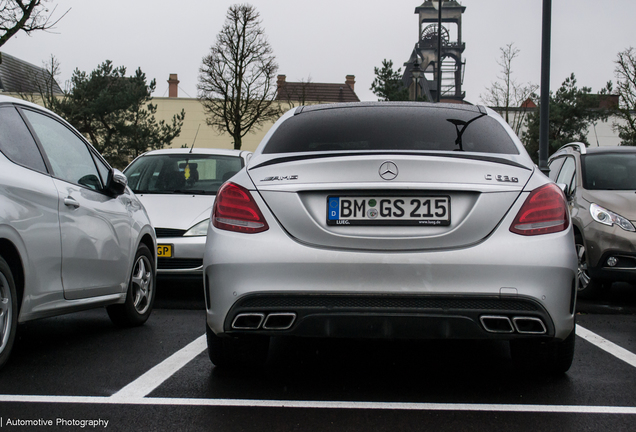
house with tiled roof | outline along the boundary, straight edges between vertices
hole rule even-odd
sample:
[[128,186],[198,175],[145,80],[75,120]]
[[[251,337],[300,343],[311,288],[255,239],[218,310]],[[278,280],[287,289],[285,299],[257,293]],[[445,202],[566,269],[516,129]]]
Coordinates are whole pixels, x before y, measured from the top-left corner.
[[286,82],[286,75],[278,75],[277,80],[277,89],[278,91],[276,99],[282,102],[287,102],[293,105],[298,105],[318,103],[329,103],[358,102],[360,101],[354,90],[355,82],[355,75],[346,75],[344,83],[315,83],[310,81],[304,82]]
[[36,66],[3,52],[0,55],[0,92],[9,93],[38,94],[47,89],[54,94],[62,94],[62,90],[58,84],[48,71],[44,68]]

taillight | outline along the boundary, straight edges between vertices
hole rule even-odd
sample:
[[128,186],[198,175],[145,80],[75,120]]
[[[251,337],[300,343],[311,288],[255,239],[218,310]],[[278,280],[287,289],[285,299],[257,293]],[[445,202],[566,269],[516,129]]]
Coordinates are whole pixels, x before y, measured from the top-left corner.
[[233,183],[227,182],[221,186],[217,194],[212,214],[212,222],[215,227],[220,229],[245,233],[259,233],[267,230],[268,226],[264,218],[250,192],[243,187]]
[[563,193],[559,187],[554,184],[548,184],[532,191],[522,206],[510,228],[510,231],[517,234],[529,236],[553,233],[563,231],[569,227],[569,221],[567,204]]

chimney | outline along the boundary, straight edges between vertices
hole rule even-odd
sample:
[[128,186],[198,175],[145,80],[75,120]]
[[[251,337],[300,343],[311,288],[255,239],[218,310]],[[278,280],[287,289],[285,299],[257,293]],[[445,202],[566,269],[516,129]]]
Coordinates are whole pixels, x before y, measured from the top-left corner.
[[355,75],[346,75],[346,77],[345,84],[346,84],[350,87],[352,91],[354,90],[355,80]]
[[278,75],[277,78],[277,86],[279,92],[284,85],[285,85],[286,81],[286,75]]
[[608,109],[613,109],[618,108],[619,104],[619,95],[614,95],[608,94],[610,95],[599,95],[599,108]]
[[174,98],[178,97],[178,85],[180,81],[178,80],[177,75],[178,74],[170,74],[169,76],[169,80],[167,81],[169,84],[169,96],[170,98]]

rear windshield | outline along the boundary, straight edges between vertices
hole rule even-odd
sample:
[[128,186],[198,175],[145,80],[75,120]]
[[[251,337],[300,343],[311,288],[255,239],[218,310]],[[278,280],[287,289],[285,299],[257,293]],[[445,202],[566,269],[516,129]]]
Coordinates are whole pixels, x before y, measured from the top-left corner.
[[636,153],[608,153],[606,154],[588,154],[582,157],[582,164],[583,184],[585,189],[592,190],[636,190]]
[[316,110],[291,117],[280,125],[262,151],[267,154],[298,152],[331,151],[397,150],[414,151],[461,151],[485,153],[519,154],[516,146],[504,128],[494,119],[478,112],[450,109],[399,107],[366,107]]
[[242,161],[241,157],[210,155],[184,154],[158,154],[140,157],[125,169],[129,187],[136,193],[179,194],[216,194],[221,184],[238,172],[242,167]]

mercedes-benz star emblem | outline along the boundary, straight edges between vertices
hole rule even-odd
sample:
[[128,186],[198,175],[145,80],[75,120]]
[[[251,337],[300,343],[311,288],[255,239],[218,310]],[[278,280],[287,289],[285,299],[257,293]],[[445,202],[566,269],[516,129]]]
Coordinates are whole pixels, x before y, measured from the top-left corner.
[[379,171],[379,175],[385,180],[391,180],[395,179],[398,175],[398,168],[396,164],[391,161],[386,161],[380,166]]

